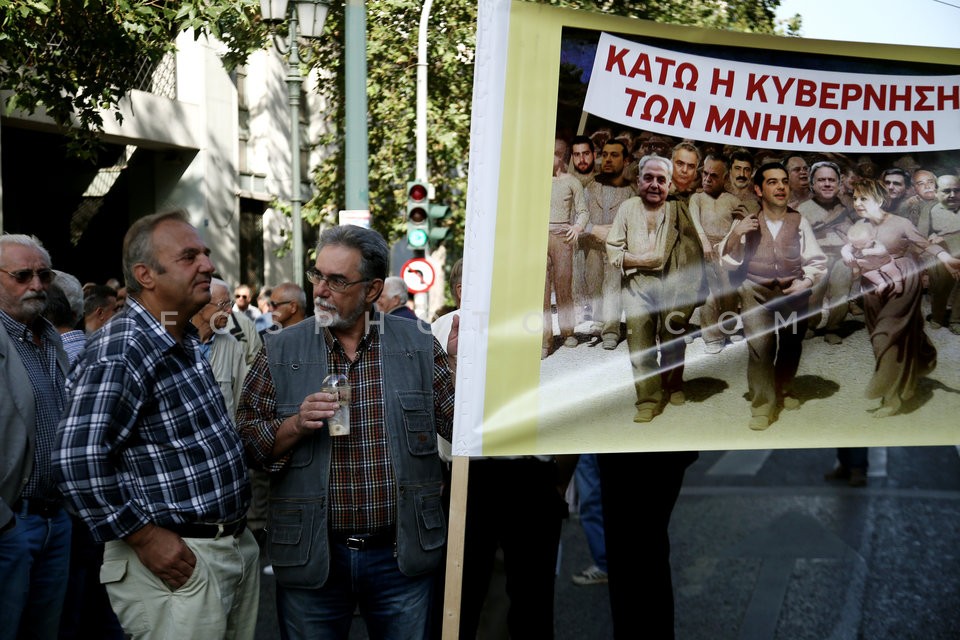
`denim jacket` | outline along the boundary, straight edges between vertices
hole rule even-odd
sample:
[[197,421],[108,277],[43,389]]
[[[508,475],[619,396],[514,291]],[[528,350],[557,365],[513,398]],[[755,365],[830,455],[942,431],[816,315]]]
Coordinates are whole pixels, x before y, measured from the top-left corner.
[[[395,550],[400,570],[407,575],[421,575],[439,566],[446,537],[446,522],[441,506],[442,476],[435,429],[433,391],[433,336],[420,332],[416,322],[379,314],[385,415],[389,449],[396,480],[398,517]],[[271,477],[269,521],[269,554],[279,583],[289,587],[320,588],[329,574],[328,505],[332,440],[325,429],[301,441],[294,449],[288,467]],[[269,366],[276,390],[277,417],[284,418],[296,414],[304,397],[319,390],[319,383],[328,374],[327,351],[323,328],[308,320],[266,338]]]

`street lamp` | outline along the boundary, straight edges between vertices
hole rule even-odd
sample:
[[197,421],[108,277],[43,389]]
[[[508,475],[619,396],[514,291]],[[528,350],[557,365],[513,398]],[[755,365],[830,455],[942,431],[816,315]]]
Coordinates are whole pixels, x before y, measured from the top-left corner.
[[299,122],[300,93],[303,80],[299,65],[298,37],[315,38],[320,36],[329,8],[329,0],[295,0],[291,4],[286,0],[261,0],[261,19],[274,28],[286,19],[289,26],[288,51],[284,51],[276,41],[277,49],[282,53],[288,53],[288,70],[286,78],[291,121],[291,205],[293,229],[293,246],[294,278],[297,285],[303,287],[304,271],[301,208],[302,203],[300,155]]

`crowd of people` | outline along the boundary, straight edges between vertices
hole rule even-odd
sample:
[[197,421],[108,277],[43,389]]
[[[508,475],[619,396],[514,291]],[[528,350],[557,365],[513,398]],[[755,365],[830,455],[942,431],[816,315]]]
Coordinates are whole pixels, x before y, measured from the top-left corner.
[[[35,237],[0,235],[0,444],[0,637],[254,637],[264,553],[277,583],[278,634],[283,638],[346,637],[358,609],[372,637],[436,637],[440,620],[459,316],[455,309],[428,326],[411,313],[405,283],[388,275],[389,247],[377,232],[348,226],[323,231],[311,270],[312,313],[305,290],[289,281],[259,291],[219,279],[210,251],[183,211],[171,211],[137,219],[123,239],[123,281],[81,285],[75,276],[54,270],[51,257]],[[928,331],[960,332],[957,243],[960,227],[960,180],[949,165],[914,166],[901,157],[882,167],[865,158],[729,149],[661,136],[599,133],[556,140],[544,302],[543,356],[589,343],[610,351],[626,339],[636,394],[635,423],[646,423],[686,402],[683,376],[687,345],[701,338],[708,357],[743,339],[748,349],[749,429],[767,430],[781,411],[800,408],[792,388],[805,341],[819,335],[829,346],[842,343],[846,315],[862,315],[877,364],[865,392],[878,400],[877,418],[901,413],[937,360]],[[573,577],[578,585],[609,583],[615,635],[633,638],[638,620],[656,637],[672,637],[673,603],[667,526],[686,471],[696,452],[605,454],[577,457],[532,456],[470,461],[459,635],[475,637],[497,549],[502,550],[510,608],[506,623],[514,637],[552,637],[554,580],[566,488],[575,472],[595,564]],[[831,478],[858,480],[865,470],[864,450],[843,450]],[[327,422],[347,407],[350,434],[332,435]],[[452,294],[459,304],[461,263],[451,273]],[[331,373],[350,386],[322,387]],[[924,293],[930,297],[930,317],[920,311]]]
[[[933,369],[936,354],[926,332],[942,328],[960,336],[960,259],[960,184],[952,154],[920,154],[894,157],[772,151],[677,140],[660,135],[602,128],[592,134],[556,139],[545,291],[543,359],[561,347],[575,349],[585,344],[613,351],[624,337],[627,342],[637,392],[635,422],[650,422],[669,405],[684,405],[683,370],[686,345],[702,338],[706,355],[720,353],[728,344],[746,339],[750,357],[747,374],[751,408],[750,429],[766,430],[781,411],[800,407],[791,389],[805,341],[820,335],[829,346],[843,343],[847,315],[861,316],[871,337],[877,367],[865,392],[881,401],[874,417],[894,416],[914,395],[918,379]],[[929,296],[930,315],[920,312],[923,293]]]
[[[431,621],[436,577],[446,544],[443,470],[437,435],[451,439],[457,322],[449,323],[443,349],[421,323],[411,322],[403,280],[387,277],[388,248],[379,233],[354,227],[335,227],[322,235],[314,268],[308,271],[316,311],[311,316],[304,289],[289,281],[261,291],[257,308],[248,285],[232,288],[217,275],[209,250],[182,210],[141,217],[128,230],[123,245],[123,282],[82,285],[73,275],[53,270],[51,256],[34,236],[0,235],[0,356],[4,401],[0,403],[0,571],[0,638],[96,637],[101,638],[253,638],[256,628],[263,549],[277,578],[280,637],[344,637],[358,606],[372,637],[420,637]],[[351,385],[350,414],[354,437],[332,438],[325,426],[344,399],[319,387],[330,372],[341,373]],[[364,561],[362,575],[355,574],[354,557]]]

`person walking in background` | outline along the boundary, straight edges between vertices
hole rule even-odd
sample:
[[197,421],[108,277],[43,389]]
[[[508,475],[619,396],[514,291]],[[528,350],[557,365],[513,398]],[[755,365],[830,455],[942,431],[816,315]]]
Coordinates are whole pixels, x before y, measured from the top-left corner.
[[591,566],[572,576],[573,584],[584,586],[608,583],[608,573],[600,482],[599,468],[596,454],[581,454],[577,462],[574,476],[578,498],[578,508],[580,524],[584,532],[593,562]]
[[268,304],[273,318],[273,322],[283,328],[292,326],[302,321],[306,318],[307,307],[306,302],[306,295],[301,287],[292,282],[284,282],[273,287]]
[[114,289],[105,285],[95,285],[85,294],[83,311],[84,321],[84,329],[87,334],[91,334],[101,327],[117,312],[124,307],[118,302],[117,293]]
[[418,317],[407,305],[409,298],[409,293],[406,283],[402,278],[396,276],[392,276],[385,279],[384,284],[383,291],[380,297],[377,301],[377,307],[381,312],[410,320],[417,321]]

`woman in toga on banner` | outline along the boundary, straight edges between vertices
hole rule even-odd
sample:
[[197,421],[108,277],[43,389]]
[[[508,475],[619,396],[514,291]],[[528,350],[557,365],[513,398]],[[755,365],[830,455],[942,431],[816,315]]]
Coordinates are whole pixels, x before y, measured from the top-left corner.
[[921,308],[922,288],[920,278],[923,267],[916,254],[925,251],[940,260],[955,278],[960,276],[960,259],[953,257],[940,246],[923,237],[910,221],[882,209],[888,194],[883,185],[872,179],[863,179],[854,186],[854,208],[857,214],[875,227],[877,241],[886,247],[904,276],[903,289],[898,293],[891,288],[877,289],[867,280],[863,280],[865,318],[876,361],[874,373],[868,385],[866,394],[868,398],[882,398],[881,406],[872,414],[878,418],[894,415],[901,410],[903,402],[913,397],[920,378],[930,373],[936,365],[937,351],[925,332]]

